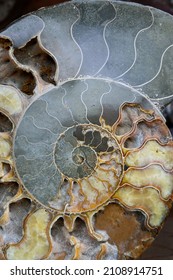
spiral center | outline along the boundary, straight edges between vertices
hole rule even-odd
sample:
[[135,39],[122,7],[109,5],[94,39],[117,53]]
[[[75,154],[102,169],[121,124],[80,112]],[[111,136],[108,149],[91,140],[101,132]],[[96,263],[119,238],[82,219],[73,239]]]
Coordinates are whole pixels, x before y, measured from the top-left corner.
[[72,157],[75,164],[80,165],[84,163],[85,159],[83,155],[79,154],[75,154],[77,153],[73,154],[73,157]]
[[91,147],[83,145],[77,146],[77,138],[76,141],[73,137],[73,134],[76,128],[73,127],[68,130],[57,140],[57,143],[55,149],[55,163],[60,172],[65,176],[69,178],[77,179],[87,177],[91,175],[94,170],[96,166],[97,161],[97,157],[96,153]]

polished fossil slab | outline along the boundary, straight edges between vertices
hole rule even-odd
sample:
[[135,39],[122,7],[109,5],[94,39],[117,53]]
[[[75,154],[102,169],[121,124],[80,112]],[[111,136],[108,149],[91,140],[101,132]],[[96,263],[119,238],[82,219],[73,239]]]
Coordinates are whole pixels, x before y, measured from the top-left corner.
[[1,258],[16,259],[136,259],[150,245],[161,228],[172,204],[173,184],[173,146],[172,137],[160,109],[172,100],[172,54],[173,39],[170,32],[173,22],[172,16],[150,7],[116,1],[72,1],[64,4],[37,11],[20,19],[0,33],[0,192],[1,196],[0,213]]

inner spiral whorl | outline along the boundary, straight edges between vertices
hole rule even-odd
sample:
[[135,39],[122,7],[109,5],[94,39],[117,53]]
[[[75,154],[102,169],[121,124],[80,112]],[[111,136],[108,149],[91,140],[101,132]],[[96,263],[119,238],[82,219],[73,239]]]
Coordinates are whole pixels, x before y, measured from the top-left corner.
[[96,166],[97,160],[97,155],[95,151],[91,147],[83,145],[79,145],[77,137],[75,140],[74,133],[77,129],[74,127],[69,129],[62,135],[60,137],[57,141],[55,149],[55,155],[54,153],[55,161],[56,165],[61,173],[69,178],[77,179],[86,177],[90,175],[94,170]]
[[120,147],[116,139],[108,131],[103,128],[93,124],[80,124],[67,129],[57,140],[54,152],[54,160],[57,167],[62,176],[63,180],[61,187],[61,192],[59,195],[61,199],[55,199],[50,203],[53,208],[58,205],[59,209],[64,207],[61,205],[66,205],[66,212],[83,212],[94,209],[106,202],[111,196],[117,188],[123,172],[123,161]]

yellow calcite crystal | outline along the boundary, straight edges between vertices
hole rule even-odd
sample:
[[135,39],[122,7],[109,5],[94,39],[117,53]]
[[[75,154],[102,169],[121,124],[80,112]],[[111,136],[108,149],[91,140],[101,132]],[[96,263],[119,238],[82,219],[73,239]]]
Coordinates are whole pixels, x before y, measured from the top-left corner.
[[21,99],[18,94],[16,89],[14,88],[13,87],[0,85],[0,107],[6,111],[11,115],[17,114],[21,112],[22,110],[22,103]]
[[166,204],[161,200],[159,194],[157,190],[149,187],[144,188],[140,189],[134,189],[134,188],[127,185],[118,190],[115,194],[114,197],[116,199],[121,203],[131,209],[139,209],[144,211],[148,217],[148,224],[152,227],[156,227],[160,226],[168,212],[168,208]]
[[2,133],[0,135],[0,159],[4,159],[5,157],[5,159],[10,155],[11,149],[11,145],[9,140],[6,134]]
[[14,260],[31,259],[29,260],[43,259],[49,254],[50,246],[50,242],[48,236],[47,229],[50,219],[50,214],[43,209],[41,209],[28,216],[30,217],[26,220],[24,236],[22,240],[18,244],[12,245],[10,245],[6,252],[7,258],[8,259]]
[[125,164],[129,166],[142,167],[154,162],[159,162],[164,167],[169,170],[173,168],[173,147],[172,142],[166,145],[162,145],[158,142],[155,140],[148,140],[150,141],[146,142],[142,148],[138,150],[134,151],[128,153],[125,160]]
[[151,164],[145,168],[138,168],[140,169],[130,168],[128,169],[125,174],[122,182],[123,184],[127,183],[134,186],[135,187],[141,188],[146,186],[150,186],[156,188],[160,191],[161,195],[164,199],[168,199],[171,194],[173,190],[173,174],[166,171],[159,165],[155,165]]

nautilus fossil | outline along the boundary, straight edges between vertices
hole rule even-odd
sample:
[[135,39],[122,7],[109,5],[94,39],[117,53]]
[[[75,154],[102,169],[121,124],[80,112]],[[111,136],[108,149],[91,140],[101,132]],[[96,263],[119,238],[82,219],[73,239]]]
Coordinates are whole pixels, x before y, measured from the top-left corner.
[[172,205],[173,195],[173,140],[161,110],[173,99],[173,35],[170,31],[173,26],[173,17],[165,13],[150,7],[120,1],[80,1],[76,0],[55,6],[41,9],[19,19],[0,33],[0,249],[0,259],[137,259],[152,242],[162,227]]

